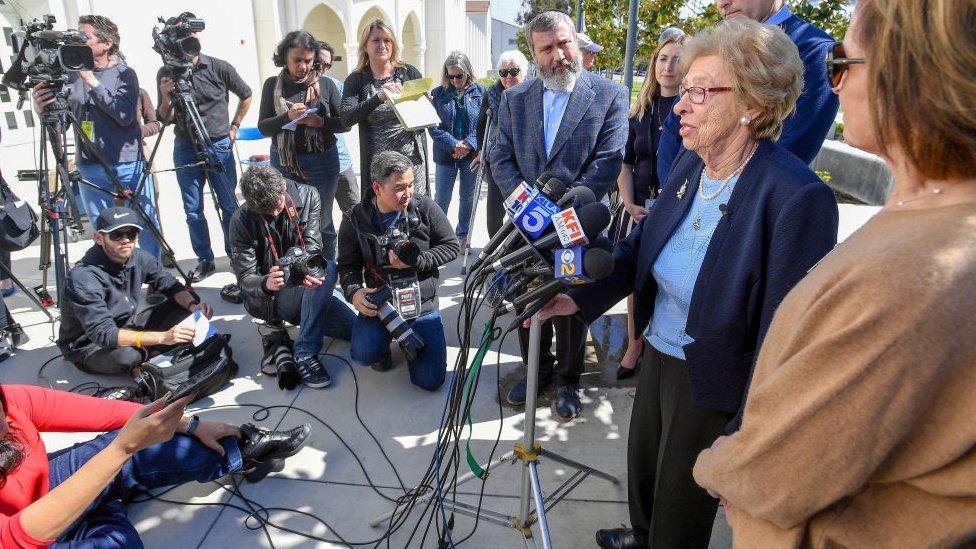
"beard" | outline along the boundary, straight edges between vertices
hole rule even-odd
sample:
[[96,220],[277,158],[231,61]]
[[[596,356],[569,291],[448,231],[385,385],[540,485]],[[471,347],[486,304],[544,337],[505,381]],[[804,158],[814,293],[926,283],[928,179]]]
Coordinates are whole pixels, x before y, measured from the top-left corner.
[[[540,76],[546,87],[555,91],[571,91],[582,70],[582,61],[579,55],[578,57],[564,59],[558,65],[554,66],[550,69],[546,69],[540,66],[539,71]],[[566,70],[560,75],[557,69],[561,66]]]

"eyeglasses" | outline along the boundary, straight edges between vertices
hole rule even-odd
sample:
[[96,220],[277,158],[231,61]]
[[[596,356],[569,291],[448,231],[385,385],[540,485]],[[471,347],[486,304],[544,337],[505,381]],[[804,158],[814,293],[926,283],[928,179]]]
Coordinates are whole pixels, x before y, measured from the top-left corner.
[[700,105],[705,103],[708,94],[732,91],[733,87],[714,87],[710,88],[696,87],[685,87],[681,86],[678,91],[679,99],[684,97],[687,92],[690,101],[694,104]]
[[332,64],[331,62],[329,63],[321,63],[321,66],[325,69],[327,70],[332,68]]
[[517,77],[520,73],[522,69],[515,67],[517,68],[503,69],[499,69],[498,72],[499,76],[503,78],[512,77]]
[[466,78],[466,75],[462,73],[462,74],[455,75],[451,74],[447,74],[447,78],[453,80],[460,80]]
[[109,233],[108,234],[109,239],[116,242],[121,241],[124,239],[128,239],[130,241],[135,241],[139,234],[139,229],[129,229],[127,230],[116,230]]
[[847,56],[842,42],[836,42],[833,46],[826,54],[825,61],[827,76],[832,88],[837,88],[841,83],[844,74],[850,65],[855,64],[865,64],[866,58],[852,58]]

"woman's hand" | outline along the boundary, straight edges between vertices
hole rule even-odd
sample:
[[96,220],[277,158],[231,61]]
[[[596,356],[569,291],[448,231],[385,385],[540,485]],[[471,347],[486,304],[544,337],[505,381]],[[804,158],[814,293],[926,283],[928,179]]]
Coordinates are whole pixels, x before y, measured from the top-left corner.
[[142,408],[132,415],[112,443],[129,455],[133,454],[150,446],[170,440],[180,424],[184,410],[194,396],[190,395],[166,405],[165,402],[168,395]]
[[463,140],[457,143],[451,155],[456,159],[461,159],[467,156],[472,150],[472,146]]
[[381,88],[378,93],[380,100],[385,102],[389,97],[388,92],[395,95],[402,93],[403,88],[401,84],[394,82],[386,82]]
[[480,152],[479,152],[475,154],[470,163],[469,168],[472,171],[476,171],[478,168],[481,161],[480,154]]
[[[241,435],[239,427],[227,423],[214,421],[204,421],[200,420],[192,436],[196,437],[200,442],[217,453],[221,456],[225,456],[225,451],[219,442],[219,439],[230,436],[240,439]],[[181,425],[180,432],[185,432],[185,425]]]
[[624,206],[627,212],[634,221],[635,223],[639,222],[646,216],[648,212],[647,208],[632,203],[630,204],[625,204]]
[[303,103],[300,102],[296,103],[291,104],[287,113],[289,120],[294,120],[303,114],[308,110],[307,106]]
[[377,316],[377,306],[365,299],[365,294],[375,293],[379,288],[362,288],[354,294],[352,301],[353,306],[363,315],[369,317],[373,317]]
[[[579,307],[573,299],[564,294],[556,294],[538,313],[541,322],[544,322],[550,318],[557,316],[567,316],[575,313],[579,311]],[[531,322],[531,317],[523,322],[523,327],[528,328]]]

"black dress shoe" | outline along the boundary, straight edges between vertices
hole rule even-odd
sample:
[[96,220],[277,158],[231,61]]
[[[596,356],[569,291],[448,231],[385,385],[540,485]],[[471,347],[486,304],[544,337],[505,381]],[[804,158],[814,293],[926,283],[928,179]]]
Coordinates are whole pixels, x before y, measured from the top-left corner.
[[226,285],[221,289],[220,294],[221,298],[231,303],[240,304],[244,302],[241,286],[235,282],[230,284]]
[[626,368],[620,365],[616,373],[616,380],[620,381],[628,379],[634,376],[637,371],[638,367],[630,368]]
[[574,385],[564,385],[556,388],[555,400],[552,406],[552,410],[557,421],[563,422],[567,422],[572,420],[578,416],[582,409],[582,404],[580,400],[578,388]]
[[213,261],[200,260],[193,271],[192,278],[192,282],[200,282],[215,272],[215,265]]
[[601,529],[596,532],[596,542],[598,546],[604,549],[641,549],[643,546],[639,543],[635,537],[633,529],[627,528],[619,528],[615,529]]
[[243,471],[247,480],[251,482],[256,482],[274,470],[280,470],[284,460],[296,454],[307,444],[311,431],[311,425],[306,423],[287,431],[272,431],[257,427],[249,423],[241,426],[241,439],[239,443],[243,462]]

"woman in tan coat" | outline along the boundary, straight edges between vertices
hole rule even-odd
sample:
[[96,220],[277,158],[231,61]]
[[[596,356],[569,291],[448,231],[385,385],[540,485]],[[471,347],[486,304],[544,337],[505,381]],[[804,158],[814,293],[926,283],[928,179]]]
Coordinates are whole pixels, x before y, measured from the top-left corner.
[[741,431],[720,440],[699,456],[694,471],[698,484],[724,499],[737,547],[955,547],[976,541],[976,188],[976,60],[976,2],[955,0],[860,0],[844,44],[837,43],[826,65],[845,112],[845,137],[851,145],[882,155],[894,175],[895,186],[883,209],[810,272],[781,303],[765,339],[747,400]]

